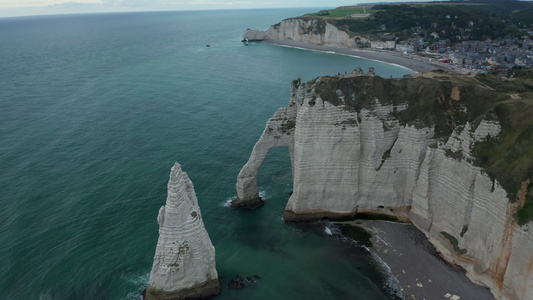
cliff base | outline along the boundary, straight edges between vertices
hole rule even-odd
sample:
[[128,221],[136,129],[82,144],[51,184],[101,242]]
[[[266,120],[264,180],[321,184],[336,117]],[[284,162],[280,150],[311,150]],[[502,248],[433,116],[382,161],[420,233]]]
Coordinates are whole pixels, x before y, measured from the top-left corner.
[[168,292],[152,288],[149,286],[146,291],[146,299],[155,300],[194,300],[205,299],[213,297],[219,294],[221,290],[221,288],[217,278],[213,279],[202,284],[187,289],[183,289],[178,292]]
[[338,213],[327,211],[320,210],[316,210],[304,212],[300,212],[296,213],[290,210],[285,210],[283,218],[284,222],[311,222],[321,220],[327,220],[344,221],[353,220],[357,217],[355,212],[345,213]]
[[261,207],[265,204],[261,197],[259,197],[249,200],[242,200],[238,198],[234,199],[231,203],[231,207],[236,208],[254,209],[257,208]]
[[340,221],[365,220],[374,220],[398,222],[413,224],[407,216],[411,206],[403,206],[405,207],[391,208],[364,209],[364,211],[342,212],[334,212],[322,210],[316,210],[299,212],[295,212],[291,210],[285,210],[283,218],[284,222],[312,222],[321,220]]

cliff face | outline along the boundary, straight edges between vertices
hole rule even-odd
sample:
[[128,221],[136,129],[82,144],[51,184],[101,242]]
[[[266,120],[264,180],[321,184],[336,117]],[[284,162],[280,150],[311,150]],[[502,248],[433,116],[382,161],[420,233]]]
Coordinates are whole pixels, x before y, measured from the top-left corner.
[[247,29],[244,33],[243,38],[252,41],[265,40],[269,39],[276,40],[291,40],[304,42],[312,44],[345,47],[352,47],[356,46],[355,39],[349,37],[347,33],[338,29],[334,26],[322,20],[310,18],[292,18],[284,20],[280,23],[272,26],[266,31],[254,30]]
[[175,163],[171,171],[168,186],[168,194],[166,205],[161,207],[158,217],[159,229],[159,239],[157,245],[146,295],[146,299],[201,299],[216,295],[220,292],[220,286],[218,280],[218,276],[215,265],[215,250],[205,229],[193,185],[186,173],[182,171],[179,164]]
[[286,206],[284,220],[291,221],[354,217],[360,214],[376,214],[393,216],[405,221],[410,221],[424,233],[446,260],[465,269],[469,277],[475,282],[489,287],[497,299],[533,299],[533,225],[518,226],[514,217],[517,210],[523,203],[510,201],[507,191],[476,164],[472,152],[475,143],[498,136],[501,130],[500,123],[490,108],[500,99],[494,92],[475,84],[445,79],[416,78],[391,80],[368,76],[349,76],[349,78],[322,78],[306,83],[294,81],[291,88],[292,94],[289,106],[279,110],[269,122],[253,151],[249,161],[239,174],[237,188],[239,203],[245,206],[248,199],[257,199],[257,170],[270,147],[289,146],[292,160],[294,191]]

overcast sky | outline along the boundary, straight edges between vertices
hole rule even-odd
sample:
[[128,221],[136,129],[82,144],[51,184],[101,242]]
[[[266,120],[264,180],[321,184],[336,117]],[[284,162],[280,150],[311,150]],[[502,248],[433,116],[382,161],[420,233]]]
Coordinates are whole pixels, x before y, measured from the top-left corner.
[[[18,16],[44,14],[79,13],[102,12],[150,11],[159,10],[190,10],[213,9],[231,9],[264,8],[301,7],[334,7],[357,4],[357,2],[346,0],[260,0],[256,1],[252,0],[69,0],[0,0],[0,17]],[[363,0],[359,3],[381,2],[385,0]],[[406,2],[399,0],[390,0],[387,2]],[[410,0],[411,3],[417,0]]]

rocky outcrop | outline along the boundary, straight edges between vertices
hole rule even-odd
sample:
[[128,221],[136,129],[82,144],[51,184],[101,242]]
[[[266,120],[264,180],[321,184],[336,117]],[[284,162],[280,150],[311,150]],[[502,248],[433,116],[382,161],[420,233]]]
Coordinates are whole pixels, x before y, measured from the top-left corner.
[[284,20],[280,23],[272,26],[266,31],[255,30],[247,29],[243,35],[243,39],[248,41],[277,40],[288,40],[299,41],[311,44],[332,46],[345,47],[349,48],[356,46],[355,39],[350,37],[347,33],[328,23],[324,20],[304,17],[299,18],[292,18]]
[[211,297],[220,293],[220,288],[215,263],[215,251],[203,223],[202,217],[193,185],[186,173],[182,171],[177,161],[171,170],[168,186],[168,194],[165,206],[160,207],[158,218],[159,228],[159,239],[157,245],[152,269],[146,294],[146,299],[202,299]]
[[243,41],[263,41],[268,39],[269,35],[267,31],[266,31],[248,29],[244,32],[243,37]]
[[301,221],[325,218],[351,218],[364,215],[385,215],[411,222],[423,232],[447,261],[465,269],[472,281],[490,288],[497,299],[533,299],[533,225],[518,226],[514,216],[521,203],[510,201],[507,191],[476,164],[472,152],[475,143],[490,137],[497,137],[501,129],[499,122],[487,108],[494,104],[496,96],[494,92],[474,84],[459,84],[441,79],[417,78],[388,80],[375,76],[350,76],[324,77],[305,83],[294,81],[291,87],[292,94],[289,106],[278,111],[268,123],[249,160],[239,175],[237,185],[238,198],[241,205],[258,198],[256,178],[258,169],[270,147],[288,146],[291,156],[294,190],[285,208],[284,221]]
[[292,150],[295,124],[296,108],[294,105],[286,108],[280,108],[272,118],[268,122],[261,137],[254,147],[250,158],[239,174],[236,186],[238,193],[238,197],[230,203],[232,207],[256,208],[262,206],[263,202],[259,195],[257,183],[257,171],[262,163],[267,154],[269,149],[273,147],[284,146],[288,146]]

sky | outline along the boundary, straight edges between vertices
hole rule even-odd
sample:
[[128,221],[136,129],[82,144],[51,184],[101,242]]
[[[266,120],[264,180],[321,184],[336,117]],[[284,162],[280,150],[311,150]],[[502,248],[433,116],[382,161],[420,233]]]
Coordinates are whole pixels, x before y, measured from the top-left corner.
[[[73,13],[116,12],[141,11],[184,10],[225,9],[277,8],[292,7],[334,7],[357,4],[357,2],[346,0],[0,0],[0,17],[7,17],[33,15]],[[361,0],[360,3],[382,2],[387,0]],[[389,0],[386,2],[405,2],[406,0]],[[418,0],[409,0],[407,1],[414,2]]]

